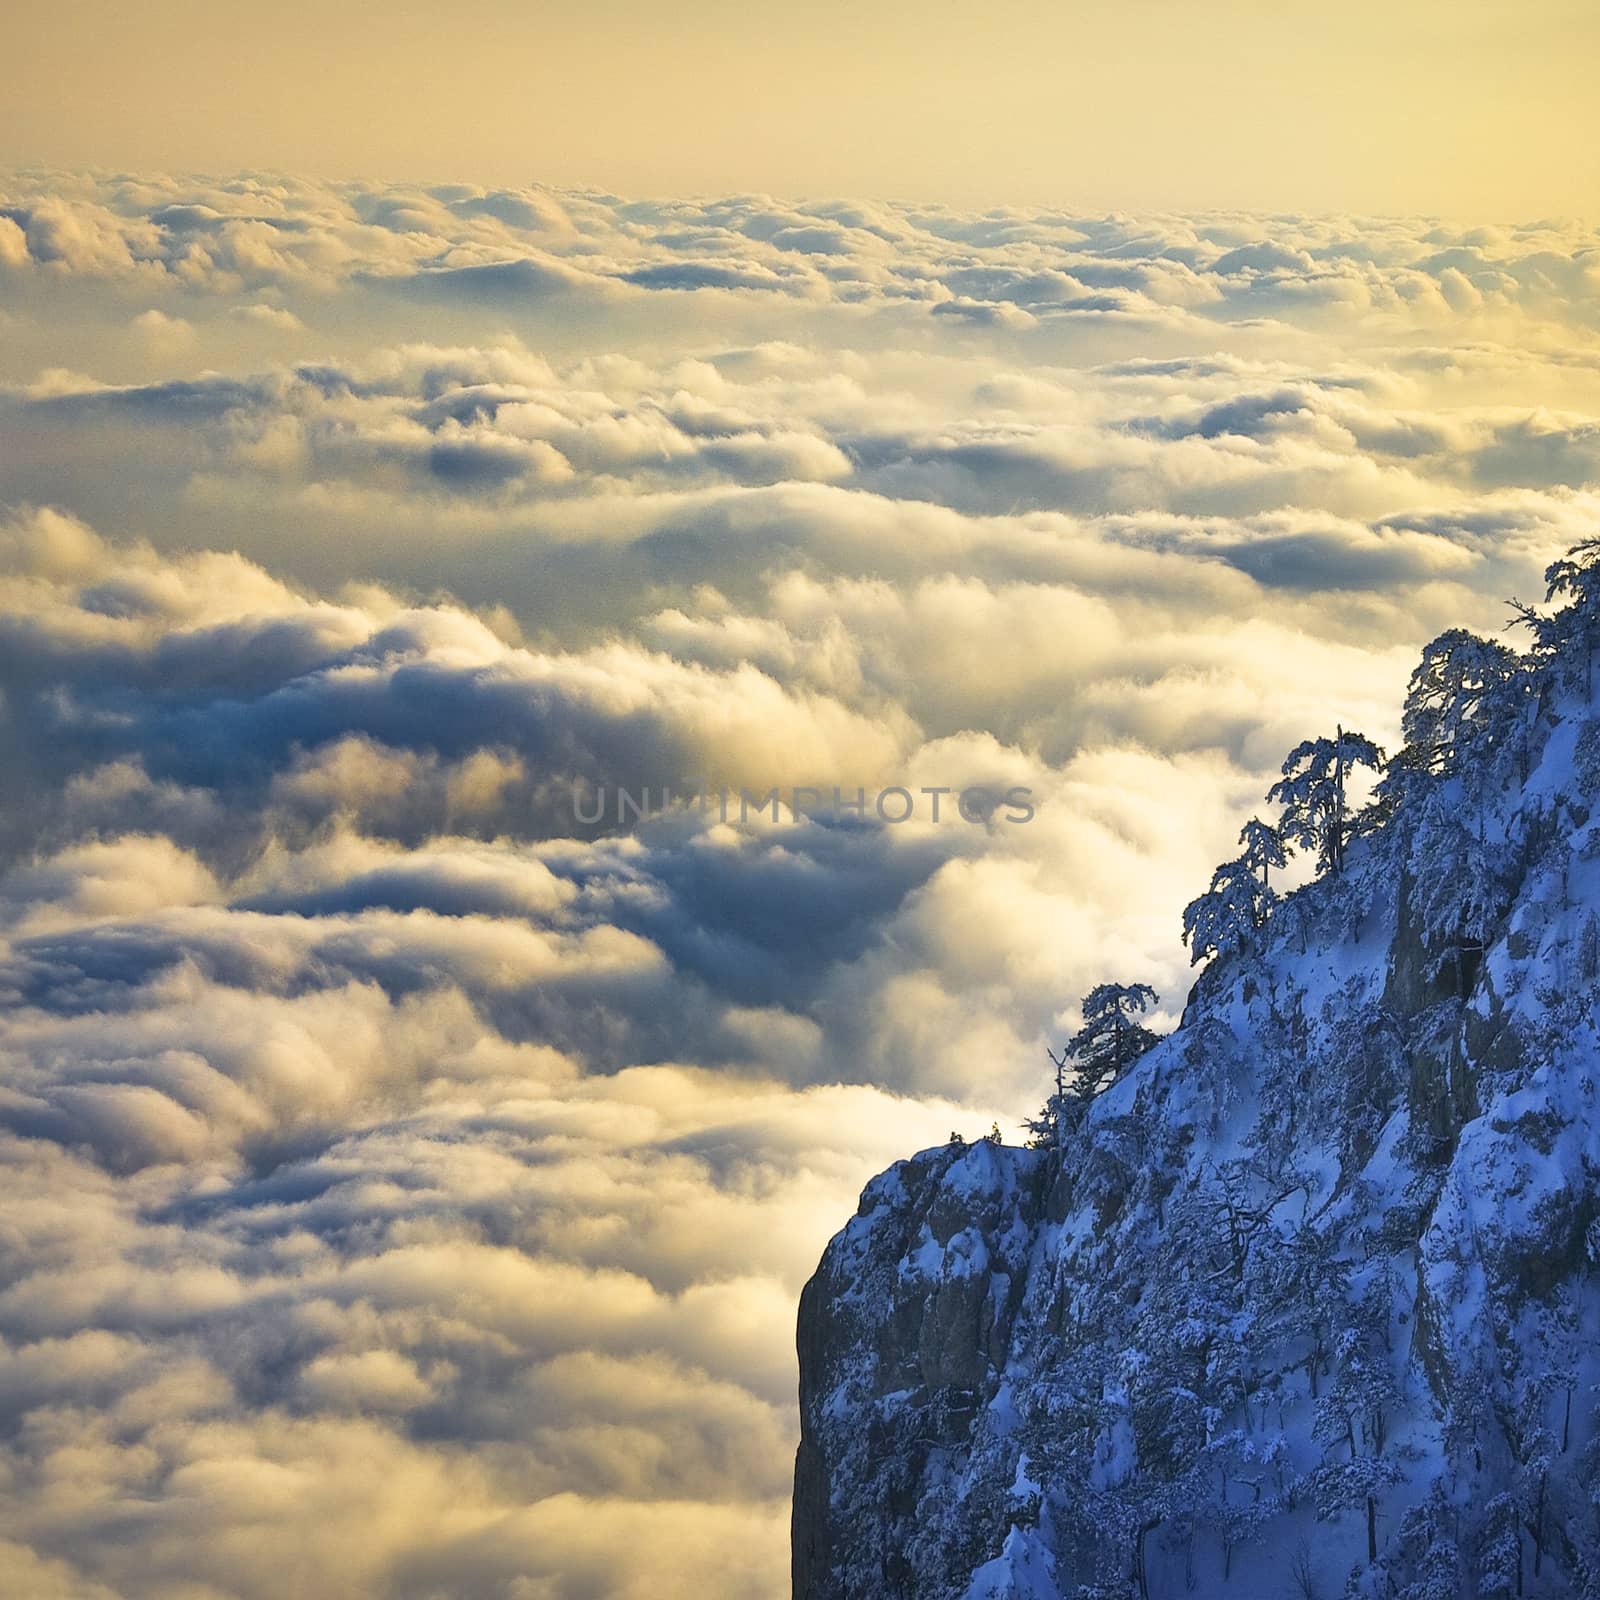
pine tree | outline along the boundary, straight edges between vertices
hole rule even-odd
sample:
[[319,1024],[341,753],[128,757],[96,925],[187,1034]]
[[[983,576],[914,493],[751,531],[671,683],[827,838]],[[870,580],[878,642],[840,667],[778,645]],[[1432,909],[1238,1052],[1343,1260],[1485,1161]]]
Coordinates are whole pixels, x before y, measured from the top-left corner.
[[1514,1464],[1512,1494],[1524,1529],[1532,1546],[1532,1577],[1541,1576],[1550,1537],[1550,1483],[1553,1459],[1559,1452],[1558,1442],[1546,1422],[1553,1391],[1560,1387],[1558,1374],[1544,1373],[1524,1385],[1519,1402],[1506,1421],[1506,1434]]
[[1270,893],[1245,856],[1217,867],[1209,891],[1188,904],[1183,911],[1183,939],[1191,952],[1191,963],[1197,963],[1215,953],[1228,954],[1248,946],[1252,934],[1266,923]]
[[1410,681],[1401,724],[1408,747],[1418,751],[1429,770],[1455,770],[1485,739],[1494,737],[1508,687],[1517,677],[1521,666],[1515,653],[1503,645],[1457,628],[1441,634],[1426,646]]
[[1554,612],[1543,612],[1513,599],[1514,619],[1529,627],[1534,634],[1536,655],[1567,669],[1567,676],[1580,679],[1590,702],[1594,700],[1596,652],[1600,647],[1600,538],[1590,538],[1572,546],[1564,557],[1551,564],[1545,571],[1546,604],[1565,597],[1567,603]]
[[1224,954],[1248,947],[1252,934],[1264,926],[1277,897],[1270,887],[1269,871],[1285,867],[1289,850],[1280,832],[1259,818],[1251,818],[1238,836],[1243,849],[1240,856],[1217,867],[1208,892],[1186,905],[1183,915],[1183,940],[1190,947],[1192,964],[1215,954]]
[[1348,1459],[1325,1462],[1312,1475],[1313,1497],[1319,1516],[1330,1519],[1349,1509],[1361,1509],[1365,1515],[1368,1563],[1375,1562],[1378,1553],[1377,1520],[1378,1504],[1386,1490],[1404,1478],[1396,1463],[1383,1456],[1358,1455]]
[[1411,1508],[1402,1519],[1398,1537],[1400,1566],[1408,1571],[1410,1580],[1393,1588],[1397,1600],[1458,1600],[1465,1591],[1462,1563],[1457,1541],[1457,1512],[1445,1494],[1441,1482],[1435,1480],[1426,1499]]
[[1404,807],[1414,804],[1419,796],[1427,794],[1432,787],[1431,754],[1425,747],[1407,744],[1386,760],[1382,775],[1375,787],[1372,803],[1367,809],[1371,832],[1386,829]]
[[1485,1462],[1484,1448],[1486,1439],[1493,1427],[1493,1408],[1491,1388],[1482,1371],[1475,1366],[1469,1365],[1454,1371],[1442,1428],[1442,1438],[1447,1459],[1454,1474],[1472,1480],[1483,1471]]
[[1027,1121],[1033,1147],[1060,1145],[1077,1125],[1092,1098],[1155,1044],[1159,1037],[1137,1019],[1159,1002],[1155,990],[1147,984],[1099,984],[1081,1001],[1082,1026],[1060,1053],[1048,1052],[1055,1071],[1055,1086],[1039,1116]]
[[[1430,793],[1418,809],[1420,824],[1407,867],[1415,885],[1413,903],[1431,959],[1431,971],[1435,974],[1450,960],[1461,966],[1464,957],[1473,958],[1483,950],[1502,913],[1507,892],[1498,855],[1459,815],[1459,797],[1441,791]],[[1469,969],[1462,966],[1461,977],[1469,976]]]
[[1335,1312],[1348,1300],[1350,1269],[1326,1234],[1316,1228],[1302,1225],[1289,1232],[1272,1256],[1268,1283],[1269,1327],[1303,1348],[1309,1395],[1315,1401],[1321,1398],[1323,1379],[1332,1357]]
[[1081,1008],[1083,1024],[1071,1040],[1067,1052],[1076,1067],[1076,1084],[1090,1093],[1098,1092],[1153,1046],[1159,1037],[1137,1020],[1158,1002],[1158,996],[1150,984],[1097,984],[1083,1000]]
[[[1384,1454],[1391,1418],[1401,1399],[1385,1347],[1387,1328],[1387,1293],[1377,1284],[1349,1310],[1349,1321],[1336,1340],[1337,1367],[1333,1383],[1316,1404],[1313,1433],[1336,1457],[1323,1462],[1312,1478],[1319,1515],[1332,1516],[1348,1506],[1364,1508],[1369,1564],[1377,1559],[1377,1505],[1386,1488],[1403,1478],[1397,1464]],[[1342,1460],[1335,1455],[1341,1444],[1349,1454]]]
[[1323,871],[1342,872],[1348,840],[1352,830],[1347,797],[1347,778],[1356,766],[1380,770],[1384,752],[1363,735],[1340,728],[1334,738],[1308,739],[1294,749],[1284,761],[1281,780],[1268,791],[1267,800],[1284,806],[1280,835],[1297,847],[1315,851]]
[[1252,817],[1242,828],[1238,839],[1243,849],[1240,859],[1253,871],[1259,871],[1263,889],[1270,889],[1269,874],[1270,869],[1282,869],[1286,866],[1289,847],[1279,830],[1258,818]]
[[1515,1502],[1508,1493],[1495,1495],[1486,1505],[1483,1516],[1477,1563],[1477,1593],[1480,1600],[1509,1600],[1522,1592],[1522,1557]]
[[1028,1148],[1052,1148],[1060,1145],[1077,1126],[1087,1103],[1087,1097],[1079,1094],[1074,1087],[1070,1051],[1064,1048],[1059,1055],[1046,1049],[1054,1070],[1054,1087],[1037,1117],[1026,1119],[1025,1125],[1029,1133]]
[[1574,547],[1566,558],[1553,564],[1546,572],[1547,602],[1559,596],[1571,596],[1571,602],[1558,615],[1565,620],[1568,646],[1581,655],[1586,699],[1592,704],[1595,697],[1595,661],[1600,642],[1600,539],[1590,539]]

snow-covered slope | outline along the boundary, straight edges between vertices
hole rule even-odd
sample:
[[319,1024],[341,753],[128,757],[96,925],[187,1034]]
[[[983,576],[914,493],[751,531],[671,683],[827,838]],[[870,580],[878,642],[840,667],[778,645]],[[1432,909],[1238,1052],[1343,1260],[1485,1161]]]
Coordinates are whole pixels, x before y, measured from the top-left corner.
[[993,1600],[1067,1596],[1406,1597],[1600,1595],[1600,1272],[1600,1125],[1595,1106],[1600,1067],[1600,714],[1589,682],[1594,629],[1567,621],[1441,734],[1390,767],[1381,802],[1342,866],[1279,902],[1266,925],[1211,961],[1190,996],[1181,1026],[1119,1077],[1054,1148],[954,1145],[925,1151],[875,1179],[804,1293],[799,1324],[803,1432],[793,1513],[796,1600]]

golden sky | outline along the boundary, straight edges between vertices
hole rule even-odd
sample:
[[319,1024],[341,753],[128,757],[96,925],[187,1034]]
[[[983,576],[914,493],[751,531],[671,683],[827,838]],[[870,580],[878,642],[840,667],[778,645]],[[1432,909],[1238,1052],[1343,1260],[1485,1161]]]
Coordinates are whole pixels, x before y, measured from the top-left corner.
[[985,7],[940,0],[786,6],[707,0],[669,7],[622,0],[365,5],[336,0],[222,6],[190,0],[26,0],[2,8],[0,54],[12,66],[0,114],[0,144],[13,162],[215,171],[249,165],[311,172],[591,185],[649,194],[743,190],[1116,207],[1402,211],[1509,220],[1589,212],[1600,175],[1600,121],[1590,81],[1600,54],[1600,10],[1585,0],[1354,1],[1336,6],[1233,0],[1202,6],[1167,0],[1011,0]]

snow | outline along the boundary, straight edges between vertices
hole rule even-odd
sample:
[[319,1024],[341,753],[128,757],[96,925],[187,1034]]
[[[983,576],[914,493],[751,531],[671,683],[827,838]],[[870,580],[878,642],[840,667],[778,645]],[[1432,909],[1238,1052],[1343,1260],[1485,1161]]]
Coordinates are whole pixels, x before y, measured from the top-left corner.
[[964,1600],[1058,1600],[1060,1591],[1056,1581],[1054,1555],[1035,1533],[1012,1526],[1006,1538],[1001,1554],[978,1569],[965,1593]]

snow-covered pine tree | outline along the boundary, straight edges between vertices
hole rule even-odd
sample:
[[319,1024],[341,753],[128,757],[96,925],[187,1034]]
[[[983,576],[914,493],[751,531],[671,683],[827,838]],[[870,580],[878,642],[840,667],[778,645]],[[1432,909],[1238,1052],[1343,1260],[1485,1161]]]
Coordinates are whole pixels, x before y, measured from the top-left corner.
[[1479,1600],[1511,1600],[1523,1592],[1522,1556],[1515,1504],[1510,1493],[1501,1493],[1492,1497],[1484,1508],[1479,1535],[1476,1568],[1476,1592]]
[[1054,1071],[1054,1086],[1038,1116],[1026,1120],[1030,1148],[1059,1147],[1079,1125],[1088,1106],[1095,1096],[1157,1042],[1158,1036],[1137,1020],[1159,1000],[1152,986],[1140,983],[1130,984],[1098,984],[1081,1002],[1082,1025],[1059,1054],[1046,1049]]
[[1266,799],[1284,807],[1279,832],[1292,845],[1315,852],[1322,871],[1342,872],[1347,846],[1352,831],[1347,792],[1348,775],[1358,766],[1378,771],[1383,763],[1383,750],[1362,734],[1340,728],[1332,739],[1324,737],[1304,741],[1283,761],[1282,778],[1269,789]]
[[1406,866],[1415,886],[1414,903],[1435,974],[1448,961],[1474,963],[1503,908],[1505,896],[1503,854],[1480,836],[1481,821],[1470,814],[1464,815],[1459,796],[1435,786],[1419,803],[1413,848]]
[[1112,1081],[1156,1043],[1158,1036],[1138,1020],[1159,1002],[1155,990],[1147,983],[1107,983],[1098,985],[1082,1000],[1082,1025],[1067,1047],[1067,1054],[1075,1068],[1075,1082],[1080,1092],[1092,1095]]
[[1253,933],[1266,922],[1269,891],[1245,857],[1239,857],[1216,868],[1209,891],[1188,904],[1183,911],[1183,941],[1190,948],[1192,964],[1216,954],[1229,954],[1247,947]]
[[1507,646],[1458,628],[1442,633],[1425,647],[1411,678],[1403,710],[1402,729],[1408,748],[1417,752],[1429,771],[1453,771],[1494,733],[1507,689],[1519,674],[1519,658]]
[[1460,1514],[1436,1480],[1426,1498],[1408,1511],[1400,1524],[1395,1551],[1380,1565],[1394,1600],[1459,1600],[1465,1590],[1463,1565],[1458,1545]]
[[1183,911],[1183,940],[1190,949],[1192,964],[1216,954],[1227,954],[1249,947],[1251,936],[1265,925],[1277,897],[1270,887],[1269,871],[1285,867],[1289,848],[1277,829],[1255,817],[1240,832],[1241,855],[1217,867],[1208,891],[1189,903]]
[[1595,658],[1600,646],[1600,538],[1590,538],[1577,544],[1545,570],[1546,605],[1561,597],[1567,602],[1555,611],[1544,611],[1513,600],[1514,618],[1530,628],[1535,638],[1535,654],[1542,663],[1556,666],[1566,681],[1581,685],[1589,704],[1595,699]]
[[1246,822],[1239,835],[1239,842],[1243,848],[1240,858],[1253,872],[1259,872],[1263,889],[1270,889],[1269,872],[1274,869],[1282,870],[1286,865],[1290,847],[1278,829],[1254,816]]
[[1087,1104],[1087,1096],[1080,1094],[1075,1085],[1069,1046],[1059,1053],[1049,1050],[1047,1045],[1046,1052],[1054,1071],[1053,1087],[1038,1116],[1026,1119],[1025,1126],[1029,1135],[1027,1143],[1030,1148],[1051,1148],[1059,1146],[1076,1127]]

